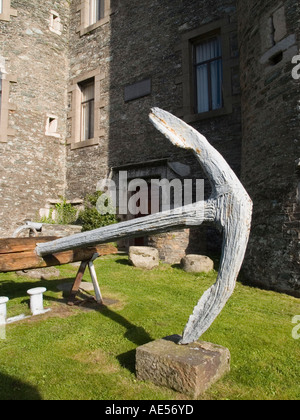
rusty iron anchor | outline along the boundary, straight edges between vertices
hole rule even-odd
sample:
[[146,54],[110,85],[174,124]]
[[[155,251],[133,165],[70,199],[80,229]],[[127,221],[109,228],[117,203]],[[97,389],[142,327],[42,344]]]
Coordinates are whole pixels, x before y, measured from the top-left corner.
[[223,244],[219,270],[216,282],[202,296],[198,302],[184,329],[180,344],[186,344],[196,341],[211,325],[222,310],[234,290],[236,282],[244,257],[250,232],[252,209],[252,201],[240,181],[220,153],[211,146],[205,137],[181,120],[169,113],[158,108],[152,108],[150,115],[150,120],[158,130],[168,138],[175,146],[190,150],[194,153],[210,182],[212,190],[210,198],[204,201],[147,216],[143,218],[127,221],[45,243],[37,244],[36,251],[39,256],[60,252],[85,246],[90,246],[113,241],[123,238],[135,237],[164,232],[176,229],[198,226],[204,221],[214,223],[223,233]]

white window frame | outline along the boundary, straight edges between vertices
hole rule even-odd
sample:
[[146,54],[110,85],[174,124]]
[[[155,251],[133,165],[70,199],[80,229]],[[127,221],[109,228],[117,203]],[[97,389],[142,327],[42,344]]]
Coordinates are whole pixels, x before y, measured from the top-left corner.
[[90,15],[91,17],[90,4],[91,0],[81,0],[80,4],[78,7],[77,11],[79,11],[81,16],[80,24],[77,29],[81,36],[82,36],[99,27],[109,22],[110,18],[111,10],[111,0],[104,0],[104,6],[103,17],[102,17],[94,23],[90,24]]
[[56,11],[52,10],[50,12],[50,19],[49,30],[52,32],[58,34],[56,35],[61,35],[62,33],[63,26],[62,26],[60,17],[58,13]]
[[58,117],[54,115],[50,114],[52,115],[47,115],[46,119],[45,134],[47,136],[58,138],[60,138],[61,137],[59,133],[57,132],[58,128]]

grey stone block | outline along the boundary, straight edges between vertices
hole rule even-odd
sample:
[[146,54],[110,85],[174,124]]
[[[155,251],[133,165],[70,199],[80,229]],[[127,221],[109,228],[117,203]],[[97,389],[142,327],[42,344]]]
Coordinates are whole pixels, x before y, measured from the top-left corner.
[[147,269],[151,269],[159,265],[159,257],[158,250],[154,248],[150,247],[142,246],[131,246],[129,249],[129,261],[136,267]]
[[203,255],[199,255],[189,254],[191,255],[186,255],[181,261],[181,265],[184,271],[189,272],[208,272],[214,269],[214,264],[212,260],[208,257]]
[[137,379],[150,381],[157,385],[164,386],[185,394],[195,398],[199,396],[226,373],[230,371],[230,353],[227,348],[214,344],[202,341],[198,341],[187,345],[177,345],[181,337],[177,335],[173,335],[165,338],[154,341],[137,348],[136,353],[136,371]]

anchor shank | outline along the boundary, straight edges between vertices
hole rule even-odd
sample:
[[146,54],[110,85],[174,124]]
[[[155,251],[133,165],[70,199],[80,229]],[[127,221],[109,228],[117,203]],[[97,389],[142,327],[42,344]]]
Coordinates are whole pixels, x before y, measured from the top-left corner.
[[181,207],[175,209],[154,214],[140,218],[127,221],[111,225],[90,231],[77,234],[42,244],[37,244],[36,251],[39,256],[43,256],[56,253],[83,247],[93,246],[99,244],[116,241],[123,238],[130,238],[170,231],[176,229],[182,229],[194,226],[198,226],[205,221],[213,221],[215,218],[215,204],[213,200],[209,200],[204,202],[200,202]]

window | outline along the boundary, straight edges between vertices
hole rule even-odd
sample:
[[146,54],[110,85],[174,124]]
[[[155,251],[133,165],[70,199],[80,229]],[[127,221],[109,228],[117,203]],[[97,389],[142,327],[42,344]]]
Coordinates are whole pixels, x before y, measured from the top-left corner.
[[80,24],[77,29],[81,36],[109,22],[111,12],[110,8],[110,4],[111,0],[81,0],[78,10],[80,13],[81,18],[80,20]]
[[102,99],[100,91],[101,91],[101,81],[105,78],[105,74],[100,71],[100,68],[93,71],[85,73],[73,79],[68,90],[69,94],[70,108],[68,115],[68,129],[69,135],[67,143],[71,145],[71,149],[77,149],[83,147],[99,144],[99,139],[105,135],[105,132],[102,127],[100,129],[100,117],[104,107],[107,105],[107,99]]
[[240,102],[238,81],[239,77],[239,62],[236,38],[237,28],[236,23],[230,23],[228,18],[223,19],[213,22],[186,33],[182,35],[181,43],[177,46],[176,51],[180,52],[182,56],[182,76],[175,78],[175,84],[182,84],[183,99],[182,108],[177,111],[177,115],[189,123],[196,121],[228,114],[232,113],[233,108],[233,104]]
[[6,73],[1,72],[0,68],[0,142],[4,143],[8,141],[8,136],[12,136],[15,135],[15,130],[9,127],[9,115],[10,111],[15,111],[16,107],[13,103],[9,102],[10,90],[10,84],[16,82],[16,80],[13,76]]
[[50,23],[49,27],[50,31],[55,33],[59,35],[61,35],[62,31],[62,26],[59,14],[56,12],[52,10],[50,12]]
[[81,141],[88,140],[94,138],[94,96],[95,87],[94,80],[90,81],[80,85],[82,97],[81,98]]
[[58,125],[58,119],[57,117],[53,115],[49,115],[46,120],[45,135],[54,137],[58,138],[61,136],[57,133]]
[[95,23],[104,17],[104,0],[89,0],[89,24],[91,25]]
[[295,34],[288,34],[285,8],[282,4],[268,11],[269,12],[260,18],[260,23],[261,49],[262,55],[259,60],[264,66],[264,70],[268,72],[272,71],[274,66],[281,65],[285,65],[290,62],[291,57],[297,52],[297,40]]
[[194,66],[196,97],[196,107],[197,113],[201,113],[222,108],[223,104],[222,85],[223,78],[222,63],[221,41],[220,36],[215,36],[199,43],[194,46]]
[[6,21],[10,21],[10,17],[13,16],[17,16],[17,12],[15,9],[11,8],[11,0],[0,0],[0,20]]

